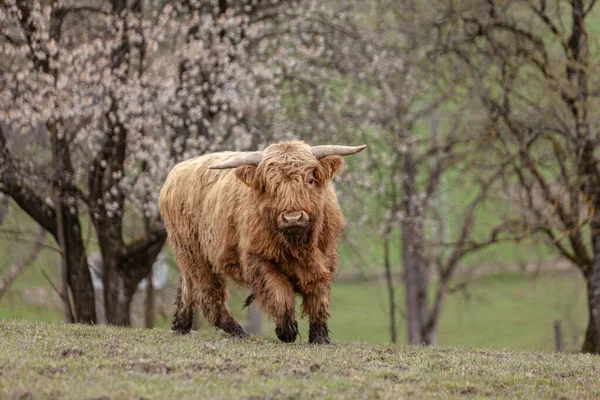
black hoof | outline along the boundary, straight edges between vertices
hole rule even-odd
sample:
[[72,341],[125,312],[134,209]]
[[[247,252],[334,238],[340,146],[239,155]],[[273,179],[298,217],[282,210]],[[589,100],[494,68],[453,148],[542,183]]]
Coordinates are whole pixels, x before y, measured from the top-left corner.
[[193,318],[187,315],[176,314],[172,322],[172,330],[179,334],[187,334],[191,331],[192,323]]
[[245,338],[249,336],[239,324],[235,321],[231,321],[227,323],[221,328],[226,332],[226,333],[235,338],[239,338],[240,339]]
[[297,322],[292,320],[288,320],[281,325],[276,327],[275,332],[279,340],[285,343],[291,343],[295,341],[297,336],[299,333],[298,326]]
[[312,324],[311,322],[309,329],[309,343],[314,344],[332,344],[332,343],[329,337],[329,331],[326,323],[318,323]]
[[311,342],[309,338],[309,342],[310,344],[325,345],[331,345],[335,346],[335,345],[331,340],[329,337],[315,337]]

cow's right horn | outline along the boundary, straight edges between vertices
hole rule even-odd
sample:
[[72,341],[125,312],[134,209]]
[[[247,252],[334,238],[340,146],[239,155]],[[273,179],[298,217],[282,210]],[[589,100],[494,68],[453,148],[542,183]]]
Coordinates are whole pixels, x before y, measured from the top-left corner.
[[335,155],[344,156],[353,154],[357,153],[361,151],[368,146],[364,145],[360,146],[352,146],[330,145],[322,145],[320,146],[312,146],[311,149],[313,156],[318,159],[322,158],[329,155]]
[[263,155],[262,151],[251,152],[245,153],[241,155],[221,162],[207,167],[210,169],[226,169],[235,168],[239,166],[248,165],[252,165],[257,166],[262,159]]

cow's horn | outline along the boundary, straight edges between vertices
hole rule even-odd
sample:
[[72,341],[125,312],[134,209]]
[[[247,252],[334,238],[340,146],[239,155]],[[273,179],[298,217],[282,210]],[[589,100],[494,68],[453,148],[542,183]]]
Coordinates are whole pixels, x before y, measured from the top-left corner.
[[312,146],[311,149],[313,156],[318,159],[322,158],[329,155],[335,155],[344,156],[353,154],[357,153],[361,151],[368,146],[364,145],[360,146],[351,146],[329,145],[323,145],[321,146]]
[[263,155],[262,151],[257,151],[253,152],[250,152],[224,161],[207,167],[210,169],[226,169],[235,168],[239,166],[246,165],[252,165],[257,166],[260,162]]

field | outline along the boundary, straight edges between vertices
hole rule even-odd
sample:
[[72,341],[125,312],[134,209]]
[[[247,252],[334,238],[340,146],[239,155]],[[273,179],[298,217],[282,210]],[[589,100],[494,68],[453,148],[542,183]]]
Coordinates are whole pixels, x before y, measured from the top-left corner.
[[[561,320],[564,331],[566,349],[575,351],[580,345],[587,319],[584,284],[577,273],[568,271],[543,272],[536,276],[513,272],[494,273],[474,278],[465,293],[457,292],[448,298],[442,318],[439,335],[439,344],[445,346],[479,347],[550,351],[554,351],[553,320]],[[335,285],[332,300],[330,327],[334,340],[342,342],[363,341],[389,343],[388,307],[386,289],[381,283],[353,283],[341,282]],[[28,287],[24,284],[36,280],[34,276],[39,273],[34,266],[14,287],[9,297],[0,302],[0,319],[16,318],[32,321],[57,321],[61,319],[60,304],[55,293],[43,281],[37,286]],[[168,329],[173,309],[174,287],[170,287],[157,293],[157,327]],[[230,306],[240,321],[244,320],[246,313],[240,309],[246,292],[238,290],[233,292]],[[134,313],[139,317],[133,321],[140,325],[141,296],[134,301]],[[273,325],[265,320],[263,326],[263,334],[273,336]],[[400,342],[405,343],[405,322],[400,318]],[[306,320],[300,321],[301,332],[305,337],[307,331]],[[401,304],[403,300],[403,291],[398,287],[397,300]],[[201,322],[201,329],[214,331]],[[176,272],[172,271],[171,280],[175,282]]]
[[282,344],[271,338],[255,337],[245,340],[230,339],[219,333],[195,332],[187,336],[177,336],[163,329],[145,330],[128,328],[71,326],[60,323],[50,324],[3,320],[0,324],[0,397],[11,399],[35,398],[106,399],[165,399],[233,398],[242,399],[352,398],[357,399],[437,398],[448,399],[470,397],[592,399],[600,397],[600,357],[587,355],[549,354],[485,349],[396,347],[363,343],[347,343],[324,347],[306,344],[306,339],[291,345]]

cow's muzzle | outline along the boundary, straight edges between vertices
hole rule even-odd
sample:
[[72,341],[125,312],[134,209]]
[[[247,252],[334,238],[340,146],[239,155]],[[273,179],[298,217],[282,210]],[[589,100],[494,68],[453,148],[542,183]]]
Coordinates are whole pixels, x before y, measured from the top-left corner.
[[301,230],[308,227],[309,223],[309,218],[307,213],[303,211],[295,211],[291,212],[285,212],[280,214],[278,218],[278,228],[286,231],[291,229],[298,228]]

